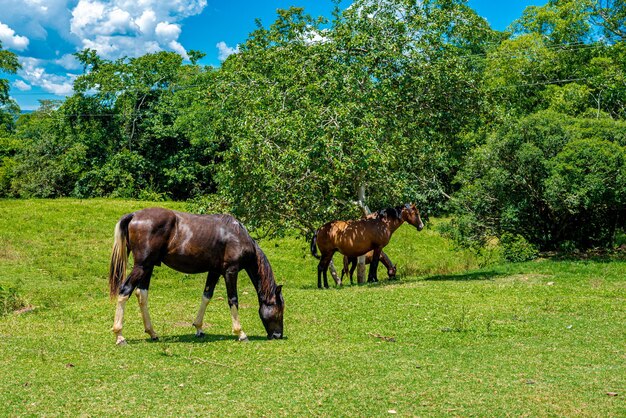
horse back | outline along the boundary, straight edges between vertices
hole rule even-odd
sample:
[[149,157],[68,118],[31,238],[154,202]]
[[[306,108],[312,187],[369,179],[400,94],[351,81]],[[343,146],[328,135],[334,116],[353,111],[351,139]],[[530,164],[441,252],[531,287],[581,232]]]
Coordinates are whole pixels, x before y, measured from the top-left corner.
[[343,221],[341,220],[333,221],[323,225],[318,231],[317,244],[322,253],[332,250],[336,250],[345,255],[352,257],[363,255],[375,247],[384,247],[389,241],[389,231],[383,221],[377,218],[368,217],[355,220]]
[[197,215],[160,208],[149,208],[136,213],[129,227],[129,236],[134,245],[131,245],[134,257],[144,258],[157,266],[162,262],[176,270],[187,273],[198,273],[216,269],[221,272],[230,265],[238,263],[254,252],[247,230],[231,215]]

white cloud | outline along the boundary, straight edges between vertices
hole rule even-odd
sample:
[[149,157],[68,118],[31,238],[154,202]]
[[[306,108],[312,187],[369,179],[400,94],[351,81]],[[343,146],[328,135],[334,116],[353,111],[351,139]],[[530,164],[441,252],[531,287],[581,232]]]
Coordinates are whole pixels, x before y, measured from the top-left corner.
[[29,39],[24,36],[16,35],[15,31],[5,24],[0,21],[0,40],[5,48],[14,49],[19,51],[23,51],[28,47],[29,43]]
[[102,22],[104,17],[105,7],[103,3],[97,1],[81,0],[72,11],[72,17],[70,23],[70,29],[72,33],[80,37],[83,37],[93,30],[92,28],[97,28]]
[[83,68],[71,54],[86,48],[94,48],[103,59],[115,59],[127,56],[134,57],[164,50],[173,51],[188,59],[187,52],[180,40],[182,29],[181,22],[186,18],[201,13],[207,5],[208,0],[0,0],[0,39],[5,47],[18,51],[32,51],[35,56],[19,57],[23,67],[18,73],[22,80],[14,83],[15,88],[39,87],[49,92],[62,95],[71,94],[73,81],[77,76],[68,72],[79,72]]
[[76,57],[71,54],[65,54],[60,58],[55,60],[54,63],[62,67],[67,70],[78,70],[82,68],[82,66],[78,60],[77,61]]
[[92,0],[78,0],[77,4],[71,11],[70,25],[72,34],[76,35],[80,40],[81,48],[95,48],[103,58],[114,59],[126,56],[137,56],[161,50],[171,50],[187,58],[187,53],[182,44],[178,40],[182,31],[180,21],[187,17],[200,13],[207,4],[206,0],[171,0],[167,2],[159,0],[112,0],[108,1]]
[[13,85],[18,89],[22,91],[27,91],[32,89],[32,87],[28,84],[23,81],[18,79],[13,82]]
[[141,33],[146,35],[154,32],[155,30],[157,20],[155,12],[152,10],[145,10],[139,18],[135,20],[135,24],[138,26]]
[[189,59],[187,52],[183,46],[178,42],[174,40],[167,44],[171,50],[177,53],[183,57],[185,59]]
[[47,38],[50,31],[57,32],[62,39],[68,40],[72,37],[69,32],[70,6],[76,2],[75,0],[0,0],[0,6],[2,22],[13,28],[16,32],[27,37],[32,41],[37,39],[42,40]]
[[74,74],[67,74],[61,75],[46,73],[44,66],[45,62],[34,58],[20,57],[20,61],[22,68],[18,71],[18,75],[32,86],[40,87],[44,90],[59,95],[71,95],[73,90],[72,85],[74,80],[77,76]]
[[234,48],[228,46],[225,42],[221,41],[216,44],[216,46],[218,50],[218,57],[220,61],[223,61],[227,59],[229,55],[235,54],[239,52],[239,47],[238,45]]
[[166,22],[159,22],[156,26],[155,33],[157,37],[165,41],[176,40],[179,36],[181,32],[181,29],[179,25],[173,24]]

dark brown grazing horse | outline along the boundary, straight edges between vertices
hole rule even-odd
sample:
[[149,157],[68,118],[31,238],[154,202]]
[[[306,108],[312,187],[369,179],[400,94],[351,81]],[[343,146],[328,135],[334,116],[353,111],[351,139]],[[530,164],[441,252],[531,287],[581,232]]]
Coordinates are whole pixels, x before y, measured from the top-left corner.
[[[276,285],[270,264],[264,253],[239,221],[230,215],[197,215],[160,208],[149,208],[123,216],[116,225],[109,277],[111,298],[118,297],[113,329],[117,344],[125,344],[122,329],[125,304],[135,289],[141,311],[145,330],[154,341],[158,338],[153,328],[148,310],[148,291],[154,266],[166,265],[178,271],[190,274],[208,272],[201,303],[194,325],[197,337],[203,337],[202,325],[207,305],[212,297],[219,277],[224,275],[232,320],[232,330],[241,341],[248,340],[239,323],[238,308],[237,281],[238,272],[244,268],[258,293],[259,313],[269,339],[282,338],[284,303],[281,287]],[[124,280],[129,252],[133,253],[134,263],[132,271]]]
[[[343,267],[341,277],[342,282],[344,275],[349,275],[350,279],[350,283],[353,284],[353,273],[356,268],[358,260],[358,257],[349,257],[344,255],[343,260]],[[386,252],[381,251],[380,256],[380,262],[387,268],[388,276],[391,279],[395,278],[396,272],[396,268],[393,264],[390,259],[385,253]],[[370,264],[373,259],[374,250],[365,254],[365,264]]]
[[[418,231],[422,230],[424,225],[420,217],[419,211],[413,203],[398,207],[380,210],[374,216],[370,216],[356,220],[343,221],[339,220],[326,223],[316,231],[311,241],[311,254],[315,257],[320,259],[318,266],[318,288],[322,287],[321,278],[323,273],[324,287],[328,288],[327,274],[328,266],[332,260],[333,254],[337,251],[349,257],[357,257],[373,250],[374,252],[368,275],[368,282],[377,282],[377,269],[381,251],[388,243],[395,230],[405,221],[416,227]],[[317,256],[317,247],[319,247],[322,256]]]

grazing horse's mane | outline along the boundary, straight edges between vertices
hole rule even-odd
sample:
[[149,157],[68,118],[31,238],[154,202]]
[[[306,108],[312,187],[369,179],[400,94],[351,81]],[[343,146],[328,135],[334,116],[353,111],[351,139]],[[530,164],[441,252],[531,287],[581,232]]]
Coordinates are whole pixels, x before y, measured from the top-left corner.
[[253,240],[255,249],[258,272],[260,280],[259,287],[259,296],[263,297],[268,302],[276,292],[277,287],[272,269],[268,259],[256,241]]

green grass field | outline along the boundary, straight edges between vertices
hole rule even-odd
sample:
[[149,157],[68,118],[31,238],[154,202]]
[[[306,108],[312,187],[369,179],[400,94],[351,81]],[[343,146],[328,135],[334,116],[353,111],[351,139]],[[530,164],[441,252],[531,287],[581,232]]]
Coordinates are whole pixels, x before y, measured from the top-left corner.
[[[192,326],[206,277],[183,275],[164,267],[156,268],[151,286],[150,309],[160,342],[148,342],[134,296],[127,306],[124,333],[130,344],[117,348],[111,329],[115,304],[108,299],[107,276],[114,224],[122,214],[145,207],[150,203],[108,200],[0,200],[0,286],[18,290],[5,301],[22,298],[32,308],[0,316],[0,416],[89,416],[118,415],[181,416],[205,415],[220,416],[382,416],[396,414],[402,416],[626,416],[626,261],[570,261],[542,260],[527,263],[492,265],[478,270],[477,260],[469,253],[457,252],[431,228],[420,232],[403,225],[386,249],[403,277],[390,283],[381,267],[379,284],[318,290],[316,286],[316,260],[308,254],[308,243],[294,238],[260,242],[285,290],[285,340],[266,341],[254,291],[245,273],[240,274],[239,289],[241,322],[251,342],[241,344],[230,334],[231,324],[222,278],[205,316],[206,339],[196,340]],[[166,203],[169,208],[185,209],[183,204]]]

